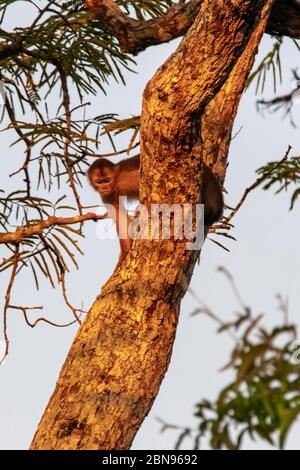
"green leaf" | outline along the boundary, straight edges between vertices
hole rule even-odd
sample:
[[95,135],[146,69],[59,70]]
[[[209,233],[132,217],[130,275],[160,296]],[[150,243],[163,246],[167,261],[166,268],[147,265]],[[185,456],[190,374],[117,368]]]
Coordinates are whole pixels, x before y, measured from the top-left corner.
[[279,441],[280,449],[283,449],[286,441],[287,435],[294,422],[299,415],[300,413],[300,404],[294,408],[286,414],[286,415],[282,420],[280,426],[280,434]]

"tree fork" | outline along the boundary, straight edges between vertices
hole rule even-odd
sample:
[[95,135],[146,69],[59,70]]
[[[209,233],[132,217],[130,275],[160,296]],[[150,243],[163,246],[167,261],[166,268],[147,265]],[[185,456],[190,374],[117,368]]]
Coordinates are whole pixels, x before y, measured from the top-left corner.
[[[187,251],[183,242],[174,240],[155,242],[140,240],[135,242],[123,265],[106,283],[77,334],[61,372],[55,389],[33,439],[31,449],[41,450],[128,449],[157,394],[169,362],[176,331],[180,302],[187,289],[198,253],[194,251]],[[141,200],[148,208],[151,203],[198,203],[201,178],[201,159],[208,161],[223,178],[233,118],[230,114],[236,109],[259,42],[265,29],[273,0],[232,0],[226,3],[215,0],[204,0],[197,18],[176,51],[157,72],[145,89],[143,104],[141,135],[142,172],[141,177]]]
[[[153,19],[141,20],[129,17],[118,5],[114,0],[85,0],[85,6],[91,13],[91,22],[95,17],[102,22],[111,35],[117,38],[122,51],[137,54],[152,45],[160,44],[171,41],[173,39],[184,35],[193,23],[204,0],[191,0],[184,2],[179,2],[171,6],[163,15]],[[296,38],[300,38],[300,5],[298,0],[275,0],[269,18],[266,28],[266,32],[272,35],[286,36]]]

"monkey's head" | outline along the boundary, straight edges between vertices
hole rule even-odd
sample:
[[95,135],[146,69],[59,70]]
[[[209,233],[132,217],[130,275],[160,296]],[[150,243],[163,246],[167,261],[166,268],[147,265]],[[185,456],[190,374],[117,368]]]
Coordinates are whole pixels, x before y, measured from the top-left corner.
[[95,161],[90,167],[87,172],[87,175],[92,186],[101,196],[102,198],[106,199],[110,197],[115,191],[118,173],[118,166],[106,159],[100,158]]

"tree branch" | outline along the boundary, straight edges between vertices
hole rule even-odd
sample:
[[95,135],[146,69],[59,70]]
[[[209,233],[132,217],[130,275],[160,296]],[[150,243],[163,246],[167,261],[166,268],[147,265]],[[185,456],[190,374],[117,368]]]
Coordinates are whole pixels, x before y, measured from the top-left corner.
[[[131,18],[112,0],[85,0],[86,7],[91,13],[91,20],[96,18],[105,24],[106,29],[114,36],[118,39],[122,51],[136,54],[150,46],[167,42],[173,39],[184,35],[193,23],[196,17],[203,0],[190,0],[187,4],[180,0],[178,4],[172,6],[163,16],[145,21],[141,21]],[[276,0],[272,9],[266,32],[272,35],[286,36],[296,38],[300,38],[300,4],[299,0]],[[23,54],[33,56],[39,53],[35,50],[29,50],[20,42],[15,41],[9,44],[0,43],[0,61]],[[8,32],[6,37],[10,38],[11,36]]]
[[5,350],[3,355],[0,359],[0,365],[3,363],[8,354],[9,350],[9,339],[7,331],[7,313],[10,303],[11,293],[12,289],[15,279],[17,271],[19,259],[19,244],[17,243],[15,247],[15,250],[13,266],[11,274],[6,293],[5,298],[4,310],[3,315],[3,334],[5,342]]
[[30,161],[31,157],[32,141],[27,137],[26,137],[18,126],[14,110],[9,101],[6,97],[5,103],[6,109],[12,125],[16,132],[19,136],[21,140],[25,143],[26,147],[25,160],[21,168],[12,174],[11,176],[17,174],[22,171],[24,171],[24,181],[26,185],[26,193],[29,198],[31,194],[31,184],[29,172],[28,168]]
[[71,134],[72,126],[70,106],[70,98],[67,81],[67,76],[63,68],[59,62],[57,65],[61,81],[61,86],[63,102],[63,106],[65,111],[66,121],[66,127],[68,136],[65,138],[64,147],[64,155],[68,177],[69,177],[69,183],[75,199],[78,209],[79,214],[82,215],[82,207],[80,199],[76,187],[74,180],[73,171],[73,164],[69,156],[69,152],[70,140],[69,135]]
[[102,22],[110,33],[118,39],[122,51],[136,54],[141,51],[152,45],[164,43],[185,34],[196,18],[200,6],[203,0],[190,0],[187,4],[181,1],[177,4],[172,6],[164,15],[158,18],[145,21],[141,21],[131,18],[125,13],[121,9],[113,0],[85,0],[85,4],[92,14],[92,18],[96,18]]
[[73,321],[66,324],[58,324],[51,321],[47,319],[42,317],[37,319],[32,323],[29,321],[27,312],[29,311],[36,310],[41,310],[45,307],[40,306],[34,307],[25,307],[21,306],[9,305],[9,308],[14,310],[18,310],[22,312],[25,320],[26,324],[32,328],[36,327],[38,323],[43,322],[44,322],[52,326],[60,328],[64,328],[72,325],[76,323],[76,320]]
[[239,202],[229,215],[229,216],[225,217],[225,224],[229,224],[229,223],[238,211],[241,208],[250,192],[251,192],[255,189],[264,181],[279,167],[287,160],[292,147],[289,145],[287,150],[283,158],[278,163],[278,164],[269,171],[262,176],[258,178],[257,179],[251,186],[247,187],[242,196]]
[[[181,1],[171,7],[163,16],[145,21],[141,21],[131,18],[116,4],[114,0],[85,0],[85,6],[91,11],[92,19],[96,18],[102,22],[110,33],[118,39],[122,51],[137,54],[150,46],[164,43],[181,36],[185,34],[195,20],[198,12],[203,0],[190,0],[187,4]],[[299,0],[276,0],[268,24],[266,32],[273,35],[287,36],[295,38],[300,38],[300,4]]]
[[4,44],[0,44],[0,61],[4,60],[8,58],[17,56],[18,55],[22,52],[23,52],[23,48],[21,44],[22,43],[13,43],[15,44],[10,44],[8,45]]
[[284,156],[271,170],[255,180],[250,186],[246,188],[244,192],[237,205],[233,208],[228,216],[224,216],[222,221],[212,226],[209,231],[210,234],[214,233],[218,233],[218,230],[231,230],[232,226],[230,222],[235,217],[236,213],[240,210],[247,198],[249,194],[259,186],[260,186],[262,182],[269,178],[276,169],[277,169],[287,160],[292,147],[289,145],[287,150]]
[[17,243],[21,241],[25,238],[30,237],[41,234],[44,230],[52,226],[56,225],[61,226],[66,225],[70,225],[84,222],[90,220],[96,221],[101,220],[107,218],[107,214],[101,215],[97,215],[93,213],[88,213],[80,216],[70,217],[50,217],[46,220],[43,220],[37,223],[36,224],[18,227],[15,232],[0,233],[0,244]]

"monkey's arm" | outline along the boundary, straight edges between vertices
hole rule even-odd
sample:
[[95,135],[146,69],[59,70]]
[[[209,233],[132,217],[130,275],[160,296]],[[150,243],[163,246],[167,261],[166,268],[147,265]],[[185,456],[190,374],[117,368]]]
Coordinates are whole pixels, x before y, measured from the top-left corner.
[[115,211],[115,215],[116,229],[118,234],[120,245],[121,251],[119,259],[117,265],[115,269],[119,267],[125,258],[127,254],[130,249],[132,241],[129,235],[128,227],[130,222],[130,220],[125,207],[119,200],[118,202],[114,204]]

